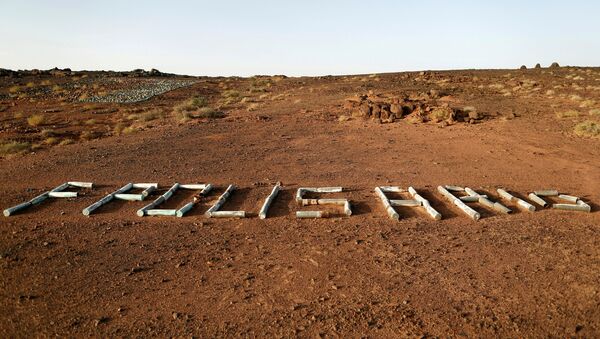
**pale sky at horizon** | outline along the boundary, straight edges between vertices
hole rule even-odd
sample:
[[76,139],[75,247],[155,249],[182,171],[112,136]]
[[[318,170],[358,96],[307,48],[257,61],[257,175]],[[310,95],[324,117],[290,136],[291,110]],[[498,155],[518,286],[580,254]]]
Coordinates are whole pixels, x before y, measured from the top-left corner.
[[377,73],[416,70],[489,68],[516,68],[523,64],[532,67],[538,62],[545,66],[555,61],[563,65],[600,66],[600,2],[578,0],[568,1],[466,1],[300,1],[295,2],[273,1],[87,1],[0,0],[0,47],[0,68],[29,69],[70,68],[74,70],[124,70],[156,68],[164,72],[194,75],[248,76],[258,74],[312,75]]

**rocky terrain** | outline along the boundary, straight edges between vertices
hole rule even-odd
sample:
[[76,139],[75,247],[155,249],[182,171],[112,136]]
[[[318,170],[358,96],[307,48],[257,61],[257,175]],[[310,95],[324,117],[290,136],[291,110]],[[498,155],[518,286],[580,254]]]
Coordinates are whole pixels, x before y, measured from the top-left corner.
[[[81,189],[77,198],[55,199],[0,220],[0,336],[5,337],[55,336],[336,337],[597,337],[600,327],[600,68],[552,66],[505,70],[432,71],[317,77],[256,76],[252,77],[188,77],[152,71],[94,72],[64,70],[0,71],[0,207],[5,208],[27,200],[68,180],[95,182],[95,189]],[[477,203],[468,204],[482,214],[479,221],[471,220],[435,190],[445,184],[468,186],[498,201],[496,189],[503,186],[522,198],[535,189],[553,188],[579,197],[591,205],[591,213],[542,209],[529,213],[507,204],[515,212],[506,216]],[[160,188],[151,198],[163,193],[174,183],[212,183],[216,189],[184,217],[137,217],[135,212],[149,201],[113,201],[89,217],[82,216],[82,209],[129,182],[158,182]],[[316,220],[296,220],[295,190],[307,186],[343,186],[346,191],[330,195],[352,201],[354,215]],[[415,208],[396,207],[400,221],[390,219],[372,189],[382,185],[414,186],[444,217],[438,222]],[[230,183],[240,187],[223,208],[248,211],[248,219],[208,219],[203,215]],[[265,221],[256,216],[273,183],[281,181],[284,187]],[[192,198],[196,192],[178,192],[164,207],[173,209]]]

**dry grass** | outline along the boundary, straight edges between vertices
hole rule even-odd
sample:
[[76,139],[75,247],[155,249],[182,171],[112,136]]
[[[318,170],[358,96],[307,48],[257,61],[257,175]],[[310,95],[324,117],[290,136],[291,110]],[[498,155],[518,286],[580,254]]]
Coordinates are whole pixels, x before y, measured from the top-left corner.
[[2,156],[13,154],[22,153],[27,151],[31,148],[31,144],[27,142],[7,141],[9,142],[0,142],[0,155],[4,155]]
[[87,120],[83,123],[86,125],[94,125],[98,122],[94,119],[90,119],[88,120]]
[[80,135],[80,139],[83,140],[91,140],[99,138],[101,136],[100,133],[93,131],[83,131]]
[[579,116],[579,112],[574,110],[569,110],[562,112],[558,112],[556,113],[556,117],[560,119],[565,118],[572,118],[577,117]]
[[166,117],[165,116],[164,110],[156,108],[149,111],[138,113],[128,115],[127,118],[128,120],[135,121],[147,122]]
[[42,125],[45,121],[45,117],[43,115],[39,114],[35,114],[27,118],[27,122],[30,126],[35,127]]
[[600,123],[599,123],[587,120],[589,121],[585,121],[578,124],[574,127],[574,132],[577,136],[584,137],[600,137]]
[[19,119],[23,117],[24,115],[25,114],[21,111],[17,112],[14,113],[14,118],[17,119]]
[[596,102],[593,100],[586,100],[582,101],[579,107],[582,108],[590,108],[595,106]]
[[41,131],[40,134],[41,137],[46,138],[50,137],[55,136],[55,132],[53,130],[49,129],[45,129]]
[[199,110],[197,115],[196,113],[195,117],[197,118],[214,119],[222,118],[226,115],[223,112],[207,107],[204,108]]
[[47,137],[43,142],[43,144],[50,145],[55,145],[59,143],[59,139],[55,137]]
[[200,96],[198,96],[188,99],[183,102],[176,105],[173,109],[177,112],[191,112],[199,109],[200,108],[205,107],[208,105],[208,101],[204,97]]
[[235,90],[226,90],[221,93],[221,95],[223,98],[223,104],[226,105],[231,105],[236,103],[240,101],[241,100],[241,96],[239,91]]
[[593,109],[589,111],[589,115],[594,116],[600,116],[600,109]]
[[178,122],[183,123],[193,119],[209,118],[208,119],[220,118],[224,116],[224,114],[208,106],[208,101],[206,98],[198,96],[187,100],[179,104],[174,107],[174,117]]
[[9,87],[9,93],[14,94],[18,93],[21,89],[20,86],[16,85]]
[[248,111],[250,112],[255,111],[259,108],[259,104],[257,103],[250,103],[252,104],[248,105],[247,110]]
[[62,146],[72,144],[74,143],[74,140],[69,138],[65,139],[64,139],[57,145]]

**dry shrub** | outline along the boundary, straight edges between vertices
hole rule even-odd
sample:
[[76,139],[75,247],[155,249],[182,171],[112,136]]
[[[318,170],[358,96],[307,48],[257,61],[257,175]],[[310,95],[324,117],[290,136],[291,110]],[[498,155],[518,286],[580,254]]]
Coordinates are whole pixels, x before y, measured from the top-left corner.
[[587,120],[589,121],[585,121],[578,124],[574,127],[574,132],[577,136],[584,137],[600,137],[600,123],[599,123]]
[[569,98],[574,101],[581,101],[583,98],[581,96],[574,94],[572,95],[570,95]]
[[7,141],[9,142],[0,142],[0,155],[4,155],[15,154],[24,152],[28,151],[31,147],[31,144],[27,142]]
[[188,99],[183,102],[176,105],[173,109],[177,112],[191,112],[203,107],[206,107],[208,103],[206,99],[207,98],[205,98],[201,96],[198,96]]
[[600,109],[593,109],[589,111],[589,115],[594,116],[600,116]]
[[39,114],[35,114],[27,118],[27,121],[30,126],[35,127],[39,126],[43,124],[45,120],[44,116]]
[[596,104],[594,100],[584,100],[580,105],[579,107],[582,108],[588,108],[592,107]]
[[13,94],[17,93],[21,90],[20,86],[16,85],[9,87],[9,93]]
[[113,135],[121,135],[124,129],[128,127],[126,124],[122,123],[118,123],[114,126],[113,131]]
[[40,82],[40,85],[43,86],[47,86],[51,85],[51,84],[50,80],[44,80]]
[[222,97],[227,98],[239,98],[240,96],[240,92],[236,90],[226,90],[221,93]]
[[54,145],[59,143],[59,139],[55,137],[47,137],[43,142],[44,144],[49,145]]
[[255,111],[259,108],[259,104],[257,103],[250,103],[252,104],[248,105],[247,110],[248,111],[250,112]]
[[97,132],[93,131],[83,131],[80,135],[80,139],[83,140],[91,140],[99,138],[101,134]]
[[223,104],[227,106],[227,105],[231,105],[235,104],[241,100],[241,96],[239,91],[235,90],[226,90],[221,93],[221,95],[223,98]]
[[264,87],[252,86],[249,90],[250,93],[262,93],[267,92],[267,89]]
[[556,117],[560,119],[565,118],[570,118],[577,117],[579,116],[579,112],[574,110],[566,110],[568,111],[560,112],[556,113]]
[[24,113],[20,111],[19,112],[15,112],[14,115],[14,117],[15,119],[19,119],[23,117],[24,115]]
[[189,99],[184,102],[179,104],[174,107],[174,115],[175,119],[181,123],[186,122],[192,119],[205,118],[213,119],[214,118],[220,118],[224,116],[223,112],[219,112],[208,106],[208,101],[203,97],[196,97]]
[[96,124],[97,121],[94,119],[91,119],[87,120],[83,123],[86,125],[92,125]]
[[40,134],[41,137],[46,138],[50,137],[55,136],[55,132],[53,130],[49,129],[45,129],[41,131]]
[[59,146],[62,146],[72,144],[74,143],[74,140],[69,138],[65,139],[63,139],[59,144]]
[[137,129],[136,128],[132,126],[129,126],[127,127],[122,130],[122,134],[127,135],[125,134],[130,134],[137,131]]

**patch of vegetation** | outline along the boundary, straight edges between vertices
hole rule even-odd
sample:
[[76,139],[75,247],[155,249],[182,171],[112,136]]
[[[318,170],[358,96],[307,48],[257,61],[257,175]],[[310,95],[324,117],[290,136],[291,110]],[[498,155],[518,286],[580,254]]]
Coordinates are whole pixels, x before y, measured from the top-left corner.
[[259,104],[257,103],[250,103],[252,104],[248,105],[247,110],[250,112],[255,111],[259,108]]
[[9,93],[14,94],[18,93],[21,89],[20,86],[16,85],[9,87]]
[[97,121],[94,119],[91,119],[87,120],[83,123],[86,125],[92,125],[96,124]]
[[31,147],[31,144],[27,142],[7,141],[9,142],[0,142],[0,155],[5,155],[21,153],[28,151]]
[[200,109],[196,115],[193,117],[198,118],[216,119],[225,117],[225,113],[221,112],[209,107],[205,107],[205,108]]
[[80,139],[83,140],[91,140],[99,138],[101,135],[100,133],[93,131],[83,131],[80,135]]
[[240,101],[241,100],[241,96],[239,91],[235,90],[226,90],[221,93],[221,95],[223,98],[223,104],[226,105],[231,105],[236,103]]
[[208,102],[206,98],[199,96],[197,97],[191,98],[179,104],[174,107],[174,116],[176,120],[182,123],[194,119],[206,118],[210,119],[221,118],[224,116],[224,113],[218,111],[208,106]]
[[41,137],[46,138],[50,137],[55,136],[55,132],[53,130],[49,129],[45,129],[41,131],[40,134]]
[[593,100],[584,100],[580,105],[579,107],[582,108],[588,108],[592,107],[597,103]]
[[74,142],[74,140],[69,138],[65,138],[67,139],[63,139],[59,144],[59,146],[67,145],[75,143]]
[[572,118],[577,117],[579,116],[579,112],[575,110],[569,110],[562,112],[558,112],[556,113],[556,117],[560,119],[565,118]]
[[593,109],[589,111],[589,114],[592,116],[600,116],[600,109]]
[[47,137],[43,142],[44,144],[49,145],[54,145],[59,143],[59,139],[55,137]]
[[584,137],[600,137],[600,123],[588,120],[589,121],[585,121],[578,124],[574,127],[574,132],[577,136]]
[[27,121],[30,126],[35,127],[39,126],[43,124],[45,120],[45,118],[43,115],[39,114],[35,114],[27,118]]
[[195,96],[197,97],[190,98],[179,104],[174,107],[174,111],[179,112],[191,112],[199,109],[200,108],[205,107],[208,105],[208,101],[204,97],[200,96]]

